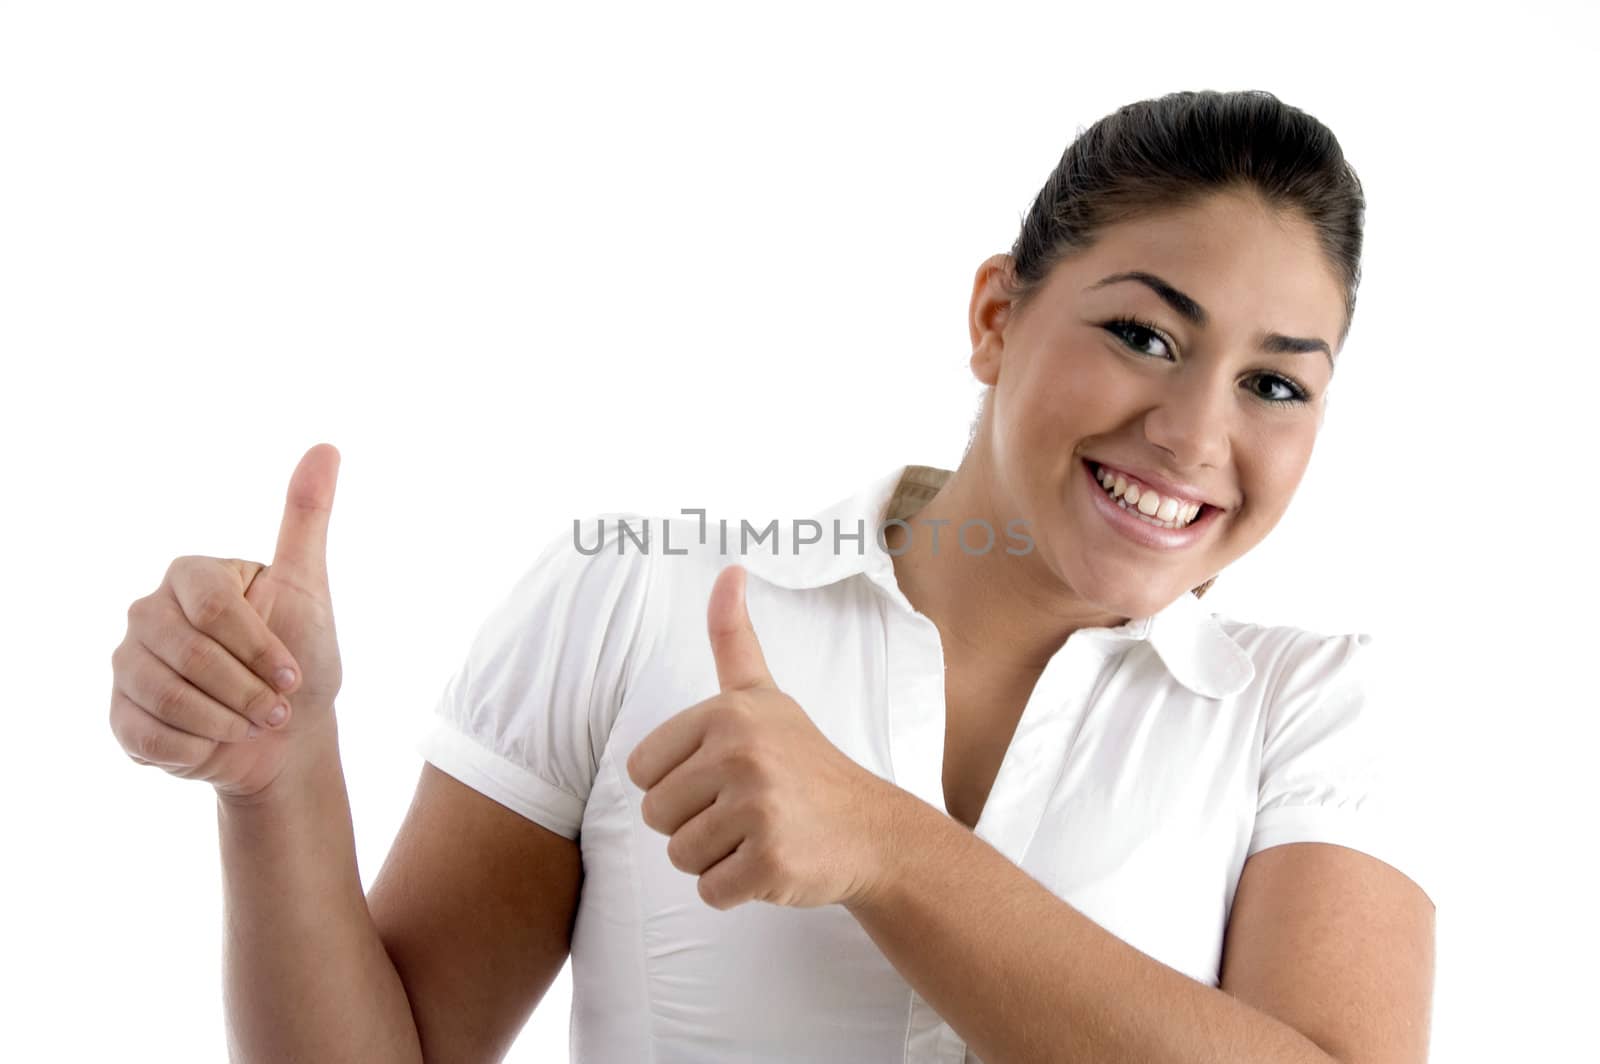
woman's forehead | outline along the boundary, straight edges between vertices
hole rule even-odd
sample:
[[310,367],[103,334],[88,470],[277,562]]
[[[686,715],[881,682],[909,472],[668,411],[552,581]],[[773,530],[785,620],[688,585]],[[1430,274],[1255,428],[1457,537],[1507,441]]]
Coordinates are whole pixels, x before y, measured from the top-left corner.
[[1107,226],[1090,246],[1056,264],[1049,282],[1051,300],[1065,311],[1088,302],[1140,302],[1195,310],[1181,315],[1197,327],[1233,326],[1266,329],[1296,336],[1319,336],[1335,344],[1343,326],[1345,299],[1341,283],[1309,223],[1234,204],[1219,204],[1165,211]]

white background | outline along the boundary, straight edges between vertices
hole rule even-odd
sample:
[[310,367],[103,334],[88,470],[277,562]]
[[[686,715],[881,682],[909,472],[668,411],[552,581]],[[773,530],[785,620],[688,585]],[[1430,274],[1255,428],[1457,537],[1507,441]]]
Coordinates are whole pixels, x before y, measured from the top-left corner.
[[[957,462],[976,398],[964,315],[977,264],[1009,246],[1029,202],[1075,132],[1122,104],[1182,88],[1267,88],[1335,130],[1370,197],[1363,287],[1318,450],[1289,514],[1259,548],[1223,573],[1206,604],[1236,618],[1373,634],[1388,651],[1381,698],[1416,752],[1412,787],[1427,820],[1415,858],[1440,907],[1433,1061],[1565,1059],[1589,1037],[1597,927],[1593,899],[1595,506],[1594,172],[1595,28],[1579,5],[1187,5],[1116,12],[1114,5],[672,5],[49,3],[0,6],[0,334],[6,607],[0,618],[7,700],[3,775],[8,1058],[220,1061],[220,875],[211,788],[130,762],[109,732],[110,663],[132,600],[153,591],[172,557],[194,553],[270,560],[289,472],[312,443],[333,442],[343,455],[328,551],[346,676],[338,710],[362,879],[375,878],[421,767],[411,745],[481,619],[544,542],[582,514],[705,507],[755,518],[806,516],[900,462]],[[564,970],[509,1059],[565,1060],[570,981]]]

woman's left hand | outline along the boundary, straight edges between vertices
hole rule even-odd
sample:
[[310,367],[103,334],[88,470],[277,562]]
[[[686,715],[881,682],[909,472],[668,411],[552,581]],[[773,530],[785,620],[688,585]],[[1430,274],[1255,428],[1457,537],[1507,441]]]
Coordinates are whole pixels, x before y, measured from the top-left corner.
[[825,738],[800,706],[775,686],[745,606],[745,569],[731,564],[718,574],[708,605],[708,629],[721,692],[666,720],[642,740],[627,759],[628,777],[646,792],[640,809],[645,824],[670,837],[666,851],[674,867],[699,877],[698,894],[715,909],[725,910],[753,899],[795,908],[858,903],[871,897],[885,873],[885,846],[893,838],[889,818],[904,792],[851,759]]

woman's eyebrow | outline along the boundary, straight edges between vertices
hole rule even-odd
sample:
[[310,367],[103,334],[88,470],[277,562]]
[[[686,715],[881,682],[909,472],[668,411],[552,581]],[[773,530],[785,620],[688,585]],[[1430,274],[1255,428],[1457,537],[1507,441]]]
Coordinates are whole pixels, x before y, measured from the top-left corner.
[[[1089,291],[1114,283],[1125,281],[1135,281],[1145,285],[1188,321],[1202,328],[1208,324],[1209,316],[1203,307],[1190,297],[1161,278],[1151,273],[1136,270],[1117,273],[1106,277],[1084,290]],[[1300,353],[1321,350],[1332,368],[1333,362],[1330,346],[1323,339],[1292,337],[1269,331],[1261,339],[1261,349],[1270,353]]]

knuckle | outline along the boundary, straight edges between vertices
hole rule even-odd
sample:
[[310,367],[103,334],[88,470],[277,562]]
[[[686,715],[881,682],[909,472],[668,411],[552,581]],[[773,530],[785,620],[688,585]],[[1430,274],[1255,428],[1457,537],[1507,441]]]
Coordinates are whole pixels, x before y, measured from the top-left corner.
[[234,656],[240,660],[254,674],[258,674],[263,671],[267,671],[272,664],[275,656],[272,647],[263,640],[247,650],[233,648]]
[[746,740],[728,742],[724,749],[723,756],[724,764],[741,782],[752,784],[760,782],[765,776],[766,770],[759,747],[753,742]]
[[170,562],[164,575],[163,583],[169,587],[187,579],[191,573],[196,562],[200,560],[196,555],[183,555],[176,557]]
[[179,672],[187,676],[201,675],[214,664],[213,644],[206,638],[199,636],[193,636],[185,641],[181,657]]
[[186,693],[184,687],[178,684],[163,684],[157,693],[152,710],[155,716],[165,720],[170,720],[180,711],[186,700]]
[[282,696],[278,695],[274,689],[263,684],[258,684],[255,690],[246,700],[242,709],[247,716],[264,718],[277,703],[288,701]]
[[128,625],[131,630],[150,624],[155,616],[155,596],[148,595],[133,600],[128,607],[127,614]]
[[747,800],[746,806],[750,817],[754,823],[764,826],[776,823],[780,814],[777,804],[772,794],[767,791],[756,791]]
[[161,761],[165,755],[166,742],[164,736],[153,729],[141,728],[134,732],[129,750],[134,756],[153,762]]
[[[292,662],[297,675],[303,671],[295,658],[262,621],[259,626],[254,648],[250,651],[247,666],[252,673],[259,676],[275,673],[281,657]],[[269,695],[276,694],[275,690],[265,692]]]
[[225,616],[232,604],[232,594],[225,589],[217,588],[209,588],[199,594],[194,606],[194,614],[191,620],[196,627],[209,628]]
[[782,858],[771,846],[758,848],[751,861],[755,874],[764,882],[780,881],[784,879],[785,863]]
[[724,704],[719,704],[715,712],[708,715],[705,726],[706,738],[721,744],[727,744],[738,741],[748,731],[747,720],[740,715],[739,711]]

